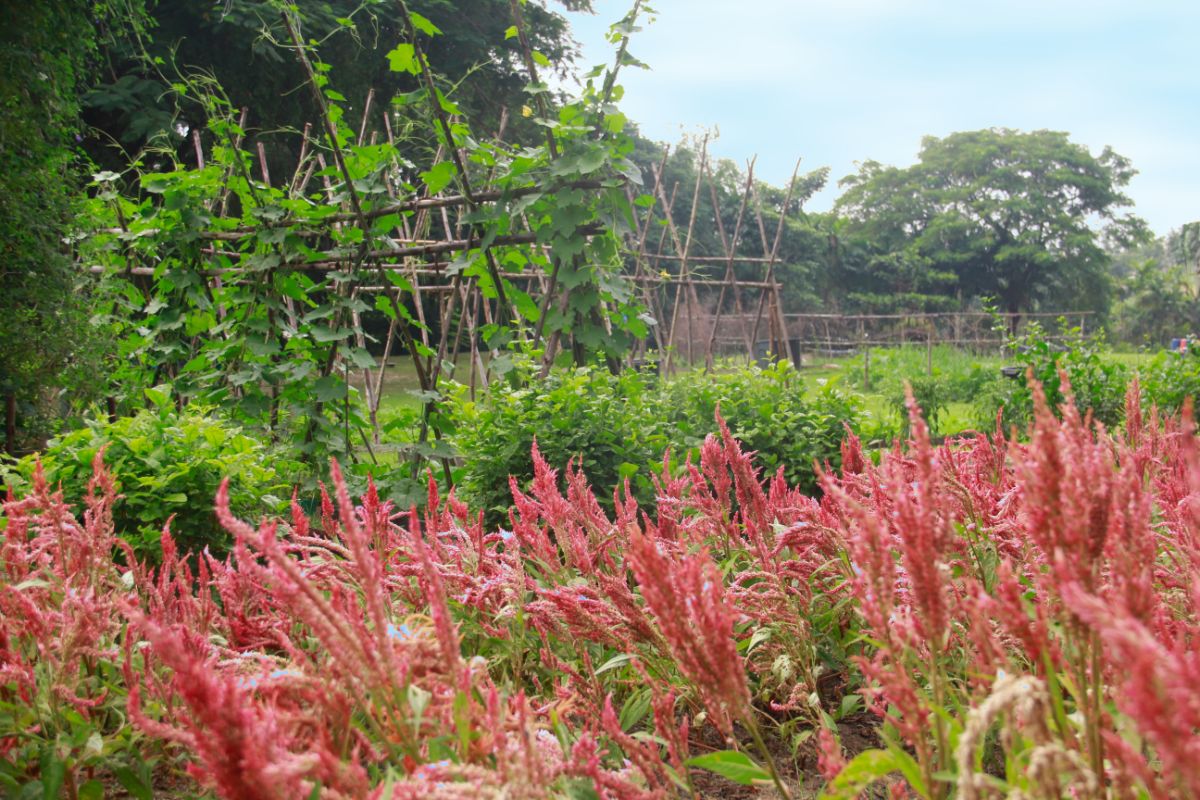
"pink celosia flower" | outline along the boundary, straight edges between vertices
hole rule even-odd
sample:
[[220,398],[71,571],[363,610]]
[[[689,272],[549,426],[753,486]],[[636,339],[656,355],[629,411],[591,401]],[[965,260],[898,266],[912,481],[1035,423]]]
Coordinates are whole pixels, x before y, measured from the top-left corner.
[[729,735],[734,720],[742,719],[749,711],[750,698],[744,670],[733,638],[734,612],[726,602],[720,574],[706,552],[666,554],[659,549],[665,544],[639,533],[631,537],[629,555],[630,564],[647,605],[651,610],[680,670],[696,688],[717,727]]

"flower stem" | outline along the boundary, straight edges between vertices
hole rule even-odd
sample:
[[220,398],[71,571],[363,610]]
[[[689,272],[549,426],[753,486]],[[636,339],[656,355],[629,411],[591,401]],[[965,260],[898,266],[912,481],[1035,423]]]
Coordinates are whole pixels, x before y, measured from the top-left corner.
[[792,800],[791,795],[783,783],[774,760],[761,735],[758,725],[752,716],[752,710],[745,718],[746,723],[755,744],[765,762],[777,790],[784,800]]

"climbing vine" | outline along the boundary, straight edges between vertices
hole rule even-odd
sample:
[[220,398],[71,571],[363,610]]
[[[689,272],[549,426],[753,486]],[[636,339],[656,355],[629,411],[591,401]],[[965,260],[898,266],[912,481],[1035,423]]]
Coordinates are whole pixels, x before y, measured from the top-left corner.
[[[505,377],[514,351],[530,352],[548,365],[557,357],[619,359],[647,329],[648,317],[622,273],[622,240],[633,224],[631,202],[641,183],[619,103],[618,70],[635,63],[625,47],[644,9],[640,3],[611,30],[618,56],[610,67],[593,70],[578,97],[561,102],[536,75],[542,55],[526,47],[529,104],[518,110],[546,131],[542,143],[514,143],[476,131],[454,98],[454,88],[432,71],[424,50],[440,32],[428,19],[401,6],[408,36],[386,55],[390,68],[415,78],[416,90],[396,97],[390,107],[355,115],[292,7],[279,7],[290,40],[276,42],[301,63],[322,116],[305,132],[301,156],[290,176],[271,176],[264,152],[248,146],[247,111],[235,108],[211,79],[182,76],[173,89],[205,107],[206,129],[194,132],[190,163],[174,152],[146,153],[123,173],[96,173],[77,248],[82,267],[98,275],[106,304],[92,321],[116,340],[106,391],[126,410],[167,394],[181,407],[194,401],[223,409],[244,425],[293,444],[310,461],[338,453],[372,462],[379,429],[367,399],[381,348],[411,359],[423,405],[421,437],[410,449],[413,479],[426,458],[441,460],[447,477],[449,449],[441,441],[439,393],[473,292],[487,311],[474,332],[489,352],[488,371]],[[377,311],[389,322],[385,338],[362,320]],[[510,36],[521,36],[521,9],[516,2]]]

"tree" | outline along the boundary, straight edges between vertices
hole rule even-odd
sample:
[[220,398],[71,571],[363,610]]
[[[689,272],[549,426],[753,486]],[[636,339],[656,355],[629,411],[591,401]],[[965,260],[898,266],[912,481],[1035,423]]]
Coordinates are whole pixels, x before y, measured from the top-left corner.
[[45,387],[61,386],[81,360],[81,350],[90,340],[84,333],[87,310],[77,290],[76,272],[64,244],[78,173],[74,149],[79,123],[78,93],[87,85],[89,68],[94,62],[97,44],[112,29],[143,24],[137,2],[78,0],[47,0],[28,4],[5,3],[0,9],[0,351],[0,395],[4,401],[4,437],[7,450],[16,450],[18,406],[26,422],[42,401]]
[[894,253],[902,254],[909,269],[914,260],[930,271],[954,275],[946,293],[961,291],[965,297],[993,296],[1007,312],[1020,313],[1041,304],[1069,307],[1104,308],[1109,296],[1106,244],[1132,244],[1147,238],[1145,222],[1122,210],[1132,202],[1120,191],[1136,173],[1128,160],[1106,147],[1099,156],[1070,141],[1066,133],[1050,131],[1027,132],[998,128],[924,138],[917,164],[907,168],[887,167],[871,160],[840,183],[846,190],[836,205],[853,233],[883,244]]
[[[179,132],[203,128],[209,110],[180,89],[182,78],[199,74],[212,78],[235,108],[248,107],[251,136],[265,143],[272,174],[290,174],[301,143],[295,132],[319,118],[284,30],[278,0],[158,0],[153,7],[154,36],[116,44],[105,53],[108,63],[102,83],[84,99],[87,120],[100,134],[88,142],[91,154],[102,166],[122,170],[133,153],[154,139],[165,139],[182,153],[191,149]],[[504,35],[513,22],[509,0],[409,0],[408,7],[431,21],[443,33],[430,43],[429,61],[446,82],[443,88],[484,133],[494,133],[508,109],[507,140],[539,140],[544,132],[518,112],[528,100],[517,38]],[[373,91],[373,123],[396,95],[419,88],[414,76],[390,70],[386,52],[403,37],[398,4],[395,0],[302,0],[295,4],[303,38],[320,42],[321,58],[330,65],[351,117],[362,114],[368,93]],[[531,47],[546,57],[550,70],[565,75],[577,52],[565,18],[538,3],[522,4]],[[589,0],[563,0],[568,9],[589,9]],[[379,123],[368,128],[384,135]]]
[[1112,317],[1111,328],[1115,337],[1130,344],[1163,346],[1173,337],[1191,335],[1200,330],[1200,303],[1197,286],[1197,264],[1200,258],[1200,224],[1190,223],[1162,238],[1113,253],[1110,271],[1118,288],[1118,299]]

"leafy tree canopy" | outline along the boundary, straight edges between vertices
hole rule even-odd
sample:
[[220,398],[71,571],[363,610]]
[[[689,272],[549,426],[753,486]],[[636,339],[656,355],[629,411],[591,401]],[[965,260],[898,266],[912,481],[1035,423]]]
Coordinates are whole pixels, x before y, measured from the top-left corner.
[[[208,108],[191,100],[179,79],[198,75],[210,77],[233,106],[249,108],[249,125],[256,139],[268,141],[267,154],[278,173],[293,165],[300,138],[293,134],[319,117],[283,27],[279,0],[159,0],[152,6],[153,36],[125,39],[106,51],[108,64],[101,82],[84,100],[87,120],[99,134],[89,147],[97,161],[108,168],[123,169],[129,156],[149,141],[166,140],[182,151],[189,146],[179,138],[183,131],[203,128]],[[430,43],[429,62],[446,83],[442,88],[483,132],[496,132],[507,109],[508,139],[539,138],[542,132],[519,112],[528,99],[517,37],[506,34],[513,22],[510,0],[409,0],[408,7],[432,22],[442,33]],[[388,0],[299,0],[294,5],[305,41],[319,42],[321,55],[336,79],[351,118],[362,114],[368,94],[373,92],[373,119],[396,95],[420,88],[414,75],[390,70],[386,54],[404,35],[398,3]],[[565,74],[577,54],[566,19],[543,5],[523,2],[521,9],[531,46],[549,71]],[[571,9],[590,9],[589,0],[565,0],[562,4]]]
[[866,239],[904,264],[902,271],[912,283],[914,264],[942,283],[943,291],[960,291],[967,297],[994,296],[1008,312],[1022,312],[1044,302],[1059,307],[1101,307],[1107,296],[1106,244],[1142,242],[1148,234],[1144,221],[1123,210],[1132,203],[1121,191],[1136,173],[1128,160],[1106,147],[1098,157],[1060,132],[997,128],[924,138],[917,164],[901,169],[870,161],[840,183],[845,189],[836,210],[848,219],[848,232]]
[[[110,30],[140,29],[145,22],[139,0],[46,0],[33,3],[0,3],[0,394],[10,414],[19,402],[26,417],[50,389],[59,387],[86,362],[87,337],[81,334],[88,312],[77,287],[79,280],[64,243],[64,233],[78,186],[74,155],[78,127],[79,93],[87,86],[100,47],[110,41]],[[17,433],[10,420],[3,434],[6,448],[15,449]]]

